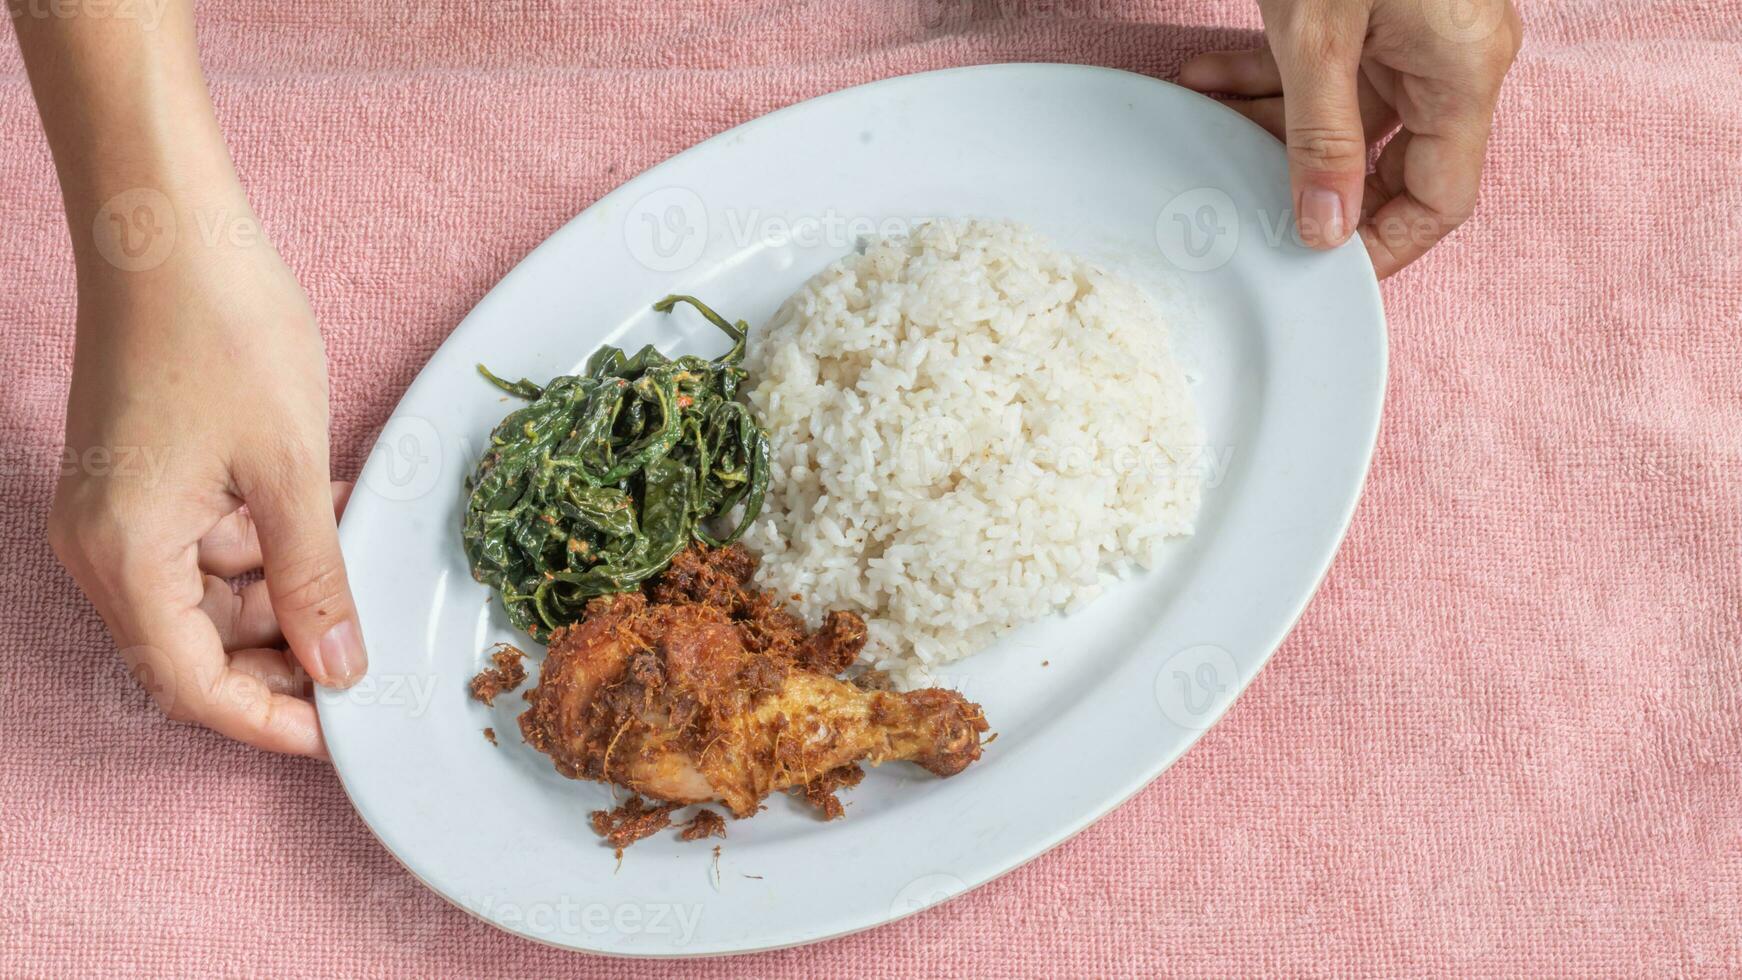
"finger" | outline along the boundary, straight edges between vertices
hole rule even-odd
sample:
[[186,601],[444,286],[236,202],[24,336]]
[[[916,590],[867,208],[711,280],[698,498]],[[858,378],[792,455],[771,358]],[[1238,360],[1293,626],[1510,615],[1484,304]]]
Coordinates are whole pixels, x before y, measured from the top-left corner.
[[248,502],[259,536],[267,585],[278,624],[297,659],[319,683],[344,688],[359,679],[366,670],[367,659],[339,545],[331,496],[323,462],[253,480]]
[[1297,4],[1284,8],[1288,14],[1265,13],[1272,47],[1283,85],[1285,99],[1286,139],[1296,219],[1302,241],[1313,247],[1331,247],[1343,243],[1354,229],[1354,218],[1361,213],[1360,202],[1366,170],[1366,148],[1358,97],[1358,78],[1366,12],[1321,4]]
[[283,693],[275,693],[265,681],[251,673],[226,668],[218,682],[215,701],[223,708],[200,721],[220,733],[271,751],[289,752],[324,759],[328,756],[315,707],[311,701]]
[[1475,208],[1488,135],[1488,117],[1471,114],[1441,133],[1401,133],[1384,149],[1376,172],[1380,187],[1393,192],[1362,229],[1362,235],[1379,278],[1388,277],[1415,260],[1465,221]]
[[254,647],[276,646],[282,639],[265,581],[252,582],[240,590],[232,589],[228,582],[215,576],[207,575],[204,580],[204,595],[199,606],[213,622],[225,650],[232,651]]
[[[1374,146],[1397,129],[1399,121],[1398,114],[1391,101],[1381,93],[1366,70],[1362,70],[1358,76],[1357,98],[1364,138],[1369,147]],[[1363,172],[1367,168],[1363,160]]]
[[1405,149],[1413,135],[1406,130],[1397,134],[1380,155],[1365,185],[1362,221],[1364,238],[1373,216],[1384,204],[1403,192],[1403,162],[1406,154]]
[[1279,97],[1229,101],[1224,104],[1256,123],[1280,141],[1286,142],[1286,122],[1284,116],[1283,100]]
[[267,648],[255,648],[233,651],[230,656],[230,668],[260,679],[272,693],[302,698],[312,694],[308,689],[308,677],[282,650]]
[[1178,77],[1179,84],[1197,91],[1256,98],[1280,95],[1283,91],[1281,77],[1274,57],[1266,47],[1247,51],[1222,51],[1205,53],[1192,58],[1181,67]]
[[319,756],[326,752],[312,704],[292,698],[277,699],[259,679],[231,680],[227,657],[212,621],[201,609],[204,590],[192,534],[184,536],[176,529],[197,527],[194,517],[158,502],[110,501],[87,507],[57,498],[57,514],[49,525],[55,549],[99,610],[116,639],[122,659],[165,714],[173,719],[197,722],[230,737],[270,751]]
[[[1363,74],[1358,91],[1358,98],[1364,138],[1370,146],[1377,143],[1397,127],[1397,114],[1390,104],[1385,101]],[[1279,97],[1229,101],[1224,104],[1244,115],[1268,131],[1279,140],[1286,141],[1285,99]],[[1364,208],[1368,206],[1365,193],[1362,200]]]
[[[200,566],[204,572],[226,578],[244,574],[262,567],[262,559],[258,533],[247,507],[242,506],[225,515],[201,539],[199,545]],[[332,481],[331,486],[335,514],[341,515],[352,491],[351,481]]]
[[[133,596],[119,599],[134,606],[125,613],[143,630],[136,638],[124,637],[123,658],[169,718],[198,723],[226,736],[269,751],[325,757],[325,747],[312,703],[273,692],[261,678],[231,670],[215,629],[196,604],[184,606],[154,605],[139,609]],[[191,548],[181,574],[197,575]],[[147,588],[136,595],[160,594],[161,589]]]

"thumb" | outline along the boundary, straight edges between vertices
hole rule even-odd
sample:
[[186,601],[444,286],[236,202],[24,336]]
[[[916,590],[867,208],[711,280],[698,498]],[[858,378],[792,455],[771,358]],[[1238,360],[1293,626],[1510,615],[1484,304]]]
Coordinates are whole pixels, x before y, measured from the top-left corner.
[[1282,83],[1287,150],[1296,220],[1303,242],[1318,249],[1340,245],[1352,233],[1360,215],[1367,151],[1358,97],[1361,50],[1367,25],[1364,5],[1353,5],[1356,9],[1304,3],[1288,5],[1294,13],[1270,39]]
[[294,655],[317,682],[332,687],[347,687],[362,677],[367,667],[367,657],[339,546],[330,485],[325,466],[313,466],[258,482],[247,502],[259,538],[268,593],[279,626]]

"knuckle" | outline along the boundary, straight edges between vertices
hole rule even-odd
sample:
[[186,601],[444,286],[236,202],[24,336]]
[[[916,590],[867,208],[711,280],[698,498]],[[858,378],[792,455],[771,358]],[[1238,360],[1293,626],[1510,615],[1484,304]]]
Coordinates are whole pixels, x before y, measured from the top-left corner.
[[52,504],[46,525],[46,530],[49,543],[52,549],[64,565],[68,564],[76,549],[78,522],[70,513],[70,505],[65,502],[61,494],[57,493]]
[[1365,163],[1366,145],[1361,135],[1323,127],[1300,127],[1289,131],[1287,150],[1290,162],[1299,167],[1315,171],[1342,170],[1358,162]]
[[1472,186],[1440,195],[1430,203],[1424,202],[1423,207],[1440,227],[1441,235],[1447,234],[1467,221],[1474,213],[1477,207],[1478,187]]
[[1518,44],[1508,35],[1508,31],[1503,27],[1496,30],[1494,41],[1483,48],[1475,60],[1472,72],[1476,89],[1483,92],[1491,92],[1498,89],[1501,81],[1511,68],[1517,54]]
[[1291,57],[1296,65],[1319,66],[1350,61],[1360,52],[1363,25],[1349,18],[1337,16],[1322,3],[1287,4],[1279,13],[1281,17],[1281,32],[1286,39],[1277,55]]
[[166,707],[166,715],[173,721],[210,726],[214,718],[221,713],[223,691],[220,676],[202,685],[184,686],[172,703]]
[[318,458],[315,448],[308,440],[291,435],[287,435],[275,441],[272,447],[274,461],[290,473],[301,473],[313,466]]
[[135,645],[121,648],[120,656],[134,682],[150,699],[164,717],[177,722],[191,720],[192,706],[186,702],[173,661],[156,648],[144,645]]
[[1475,206],[1473,201],[1457,203],[1439,214],[1439,237],[1443,237],[1462,225],[1474,214]]
[[201,539],[200,544],[202,551],[209,548],[221,551],[240,551],[248,546],[250,526],[243,510],[237,510],[220,519]]
[[318,472],[323,487],[327,479],[326,472],[325,445],[319,445],[294,433],[283,432],[261,446],[249,465],[238,467],[238,488],[245,499],[260,495],[284,495],[312,481],[309,474]]
[[1431,206],[1424,204],[1416,213],[1408,217],[1396,217],[1374,228],[1380,240],[1393,252],[1405,254],[1420,254],[1443,240],[1465,222],[1473,210],[1473,205]]
[[102,556],[105,562],[114,567],[128,566],[135,560],[137,549],[130,546],[142,531],[148,531],[156,517],[155,512],[132,494],[106,486],[72,485],[63,483],[54,496],[47,522],[47,536],[51,546],[64,565],[71,567],[74,562],[89,556]]
[[1473,216],[1477,206],[1477,194],[1473,192],[1464,196],[1453,205],[1446,216],[1452,227],[1460,225]]
[[346,579],[344,571],[338,561],[323,554],[294,559],[271,570],[268,575],[268,587],[277,607],[292,613],[301,613],[313,610],[331,612],[333,607],[346,593]]
[[79,480],[64,477],[58,485],[53,496],[47,521],[47,528],[52,540],[70,541],[80,528],[88,526],[95,513],[104,510],[110,495],[97,493]]
[[1502,43],[1500,47],[1504,55],[1502,70],[1510,66],[1516,58],[1522,47],[1524,34],[1522,20],[1515,7],[1508,3],[1506,15],[1503,19]]
[[1481,90],[1497,89],[1501,79],[1506,75],[1522,48],[1523,38],[1522,22],[1515,8],[1504,0],[1493,0],[1501,5],[1502,11],[1490,30],[1481,38],[1480,43],[1469,46],[1466,69],[1473,77],[1474,84]]

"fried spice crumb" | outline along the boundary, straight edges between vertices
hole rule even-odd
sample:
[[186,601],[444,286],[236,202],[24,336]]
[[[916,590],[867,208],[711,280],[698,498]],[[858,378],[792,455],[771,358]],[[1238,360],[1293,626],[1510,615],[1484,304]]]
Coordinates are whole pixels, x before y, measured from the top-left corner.
[[493,707],[495,698],[501,693],[515,688],[525,681],[527,674],[523,661],[524,652],[504,642],[497,645],[491,658],[493,665],[483,669],[470,681],[470,690],[473,698]]
[[671,825],[671,813],[684,805],[677,803],[650,804],[635,794],[613,810],[594,810],[590,815],[591,828],[616,850],[619,860],[624,848]]
[[[726,838],[726,827],[724,819],[720,814],[712,810],[704,808],[699,810],[684,826],[680,836],[683,841],[693,841],[713,837]],[[714,849],[717,858],[719,851],[718,845]]]
[[1044,660],[1040,663],[1043,668],[1049,666],[1050,662],[1049,660]]
[[484,738],[493,746],[498,745],[496,734],[492,727],[487,727],[483,729]]
[[829,771],[804,786],[803,791],[806,801],[821,811],[824,820],[833,820],[844,816],[844,808],[834,793],[840,789],[858,785],[864,777],[864,772],[858,765],[850,764]]

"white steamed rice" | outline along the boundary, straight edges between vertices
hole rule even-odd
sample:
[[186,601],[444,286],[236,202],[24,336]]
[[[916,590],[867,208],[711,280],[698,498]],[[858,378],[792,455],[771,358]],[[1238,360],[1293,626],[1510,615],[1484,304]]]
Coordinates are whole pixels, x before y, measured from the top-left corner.
[[1165,538],[1192,531],[1202,480],[1191,464],[1202,441],[1186,380],[1170,353],[1164,314],[1134,283],[1056,249],[1026,228],[1003,222],[929,222],[909,236],[875,242],[812,277],[751,340],[749,399],[772,436],[774,468],[765,508],[745,542],[762,556],[760,584],[799,599],[793,606],[815,626],[828,609],[852,609],[865,617],[871,635],[865,658],[907,688],[927,684],[937,666],[975,652],[1012,627],[1091,600],[1111,578],[1151,563]]

